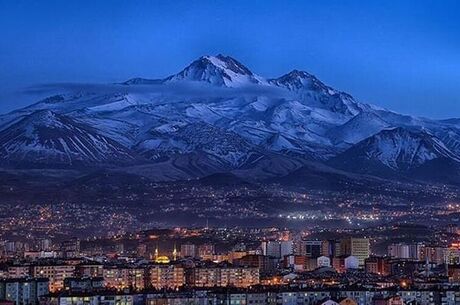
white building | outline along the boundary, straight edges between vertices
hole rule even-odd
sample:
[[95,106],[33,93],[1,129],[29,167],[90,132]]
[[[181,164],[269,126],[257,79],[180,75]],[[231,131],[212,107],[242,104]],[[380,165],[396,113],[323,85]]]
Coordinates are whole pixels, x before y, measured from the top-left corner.
[[353,256],[349,256],[345,258],[345,269],[358,269],[359,267],[359,259],[357,257]]
[[321,256],[317,258],[317,266],[318,268],[323,267],[331,267],[331,261],[329,257],[325,256]]

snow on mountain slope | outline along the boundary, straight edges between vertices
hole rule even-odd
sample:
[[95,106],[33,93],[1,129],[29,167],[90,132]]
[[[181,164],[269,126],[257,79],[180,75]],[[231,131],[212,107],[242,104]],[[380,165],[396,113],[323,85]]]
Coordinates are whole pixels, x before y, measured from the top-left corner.
[[414,130],[398,127],[399,128],[387,129],[382,131],[360,142],[331,160],[329,164],[351,171],[370,173],[375,173],[384,169],[397,172],[400,171],[405,172],[418,167],[431,160],[444,158],[459,162],[460,159],[443,144],[440,139],[424,131]]
[[376,113],[367,111],[362,111],[344,124],[331,129],[327,132],[328,136],[334,143],[338,144],[342,142],[349,144],[355,144],[373,135],[390,126],[390,124],[379,117]]
[[443,127],[431,128],[430,127],[430,132],[432,133],[440,139],[444,144],[447,148],[456,154],[456,156],[460,156],[460,130],[458,127],[442,126]]
[[155,101],[156,96],[148,93],[141,93],[111,92],[117,89],[109,86],[106,93],[83,92],[75,93],[68,93],[56,95],[50,97],[39,101],[38,102],[24,108],[11,112],[10,115],[19,114],[29,114],[38,110],[50,110],[56,113],[70,115],[74,112],[84,112],[94,114],[101,113],[103,114],[109,112],[118,111],[130,106],[139,105],[150,104]]
[[182,81],[199,81],[206,82],[213,85],[228,87],[238,87],[259,84],[266,84],[266,81],[261,77],[254,74],[246,67],[233,58],[219,54],[216,56],[204,56],[195,61],[179,73],[171,76],[163,80],[164,83],[168,83]]
[[267,148],[273,151],[281,151],[285,150],[289,151],[300,151],[302,148],[298,145],[293,140],[286,137],[279,133],[278,133],[276,134],[275,134],[267,140],[266,145]]
[[304,71],[293,70],[289,73],[284,75],[279,78],[269,80],[270,83],[279,87],[285,88],[296,93],[301,101],[312,107],[316,107],[325,109],[335,113],[339,113],[351,116],[358,114],[362,110],[362,106],[358,103],[349,95],[329,87],[324,84],[314,76]]
[[126,149],[114,141],[101,135],[94,129],[74,121],[67,117],[56,114],[48,110],[41,110],[35,112],[0,132],[0,159],[2,164],[35,164],[72,165],[77,164],[81,165],[103,163],[125,163],[134,161],[132,154]]
[[155,79],[137,78],[132,78],[134,79],[130,79],[120,84],[127,85],[153,85],[162,84],[164,80],[160,79]]
[[174,154],[184,153],[201,152],[219,159],[223,163],[231,167],[238,167],[254,154],[256,151],[252,145],[236,134],[204,123],[193,123],[163,132],[158,130],[158,128],[151,130],[151,138],[139,143],[136,148],[141,154],[151,159],[156,159],[172,153]]
[[[281,99],[274,99],[268,100],[264,98],[236,98],[220,100],[213,102],[193,104],[186,109],[187,116],[222,128],[226,128],[238,134],[254,145],[261,145],[265,147],[277,147],[277,151],[294,149],[311,157],[313,152],[317,152],[323,146],[322,152],[333,149],[329,140],[324,136],[325,131],[346,121],[346,117],[340,114],[333,113],[323,109],[309,107],[297,101],[288,101]],[[283,138],[291,140],[280,142],[274,146],[267,144],[275,134],[282,134]],[[319,158],[324,159],[330,156],[330,152],[326,154],[317,154]]]
[[74,121],[83,124],[88,125],[97,130],[100,134],[113,140],[120,144],[129,149],[137,140],[139,130],[137,126],[129,122],[99,115],[94,115],[90,113],[84,112],[73,112],[70,116]]
[[[406,171],[437,158],[444,158],[457,162],[460,151],[460,125],[458,120],[439,121],[399,114],[378,107],[357,102],[348,94],[331,88],[309,73],[296,70],[275,79],[265,80],[231,57],[219,55],[200,57],[180,72],[164,79],[134,78],[123,83],[104,86],[73,88],[72,92],[49,97],[27,107],[0,116],[0,133],[2,137],[2,158],[13,163],[67,164],[99,162],[108,163],[136,159],[136,168],[153,169],[154,164],[168,172],[154,174],[165,179],[190,178],[221,171],[238,170],[245,173],[254,170],[264,176],[287,174],[309,160],[334,163],[351,171],[359,171],[365,168],[393,171]],[[377,176],[379,170],[372,170]]]

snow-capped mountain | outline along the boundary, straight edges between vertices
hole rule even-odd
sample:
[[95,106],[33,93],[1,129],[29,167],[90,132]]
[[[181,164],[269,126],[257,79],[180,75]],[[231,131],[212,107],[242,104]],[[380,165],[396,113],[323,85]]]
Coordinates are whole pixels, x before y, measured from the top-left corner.
[[119,84],[113,84],[94,90],[80,90],[52,96],[29,106],[0,116],[0,139],[2,164],[12,166],[98,166],[117,165],[132,173],[139,171],[160,180],[167,180],[194,178],[217,172],[232,172],[255,179],[288,174],[312,162],[327,164],[351,171],[371,173],[377,176],[384,172],[406,172],[437,160],[448,160],[456,165],[460,159],[460,125],[457,119],[439,121],[404,115],[356,101],[351,95],[330,87],[308,72],[295,70],[278,78],[268,80],[252,72],[237,60],[226,55],[200,57],[178,73],[162,79],[134,78]]
[[337,113],[341,113],[345,115],[355,115],[363,110],[363,106],[358,103],[349,95],[343,92],[338,91],[332,88],[327,86],[314,76],[304,71],[294,70],[289,73],[280,77],[280,78],[270,80],[270,83],[289,90],[295,92],[300,100],[308,102],[309,107],[310,106],[321,108]]
[[266,81],[261,77],[254,74],[246,67],[233,58],[219,54],[216,56],[204,56],[195,61],[179,73],[169,77],[164,80],[164,83],[180,81],[191,81],[206,82],[213,85],[229,87],[237,87],[255,84],[266,84]]
[[428,162],[437,159],[446,159],[458,162],[460,161],[459,157],[452,152],[443,144],[441,140],[423,130],[410,130],[406,128],[397,127],[390,129],[386,129],[362,141],[330,160],[331,164],[340,168],[356,172],[376,174],[388,172],[392,171],[397,172],[408,172],[419,167]]
[[259,85],[268,83],[264,78],[254,74],[245,66],[233,58],[219,54],[216,56],[203,56],[193,62],[179,73],[172,75],[164,79],[154,79],[134,78],[122,83],[126,85],[143,85],[162,84],[175,83],[184,81],[195,82],[204,82],[211,85],[233,88],[257,84]]

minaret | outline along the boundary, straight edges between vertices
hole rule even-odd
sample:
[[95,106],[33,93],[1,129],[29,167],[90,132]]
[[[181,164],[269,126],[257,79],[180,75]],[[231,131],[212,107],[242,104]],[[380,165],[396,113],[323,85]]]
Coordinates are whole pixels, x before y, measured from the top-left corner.
[[445,255],[445,269],[447,278],[449,278],[449,258],[448,253],[443,254]]
[[158,243],[155,249],[154,255],[154,259],[157,260],[157,259],[159,255]]
[[173,251],[172,256],[173,254],[173,260],[176,261],[177,257],[177,253],[176,244],[175,242]]
[[430,269],[429,262],[429,258],[430,257],[426,256],[425,265],[425,272],[426,280],[429,276]]

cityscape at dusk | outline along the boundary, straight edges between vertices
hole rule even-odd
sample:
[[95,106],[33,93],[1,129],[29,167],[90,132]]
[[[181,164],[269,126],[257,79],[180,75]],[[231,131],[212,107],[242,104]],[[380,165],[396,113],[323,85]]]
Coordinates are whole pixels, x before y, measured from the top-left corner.
[[459,1],[377,1],[219,1],[118,1],[58,1],[0,0],[0,261],[0,305],[460,305],[460,105],[457,91],[460,86]]

